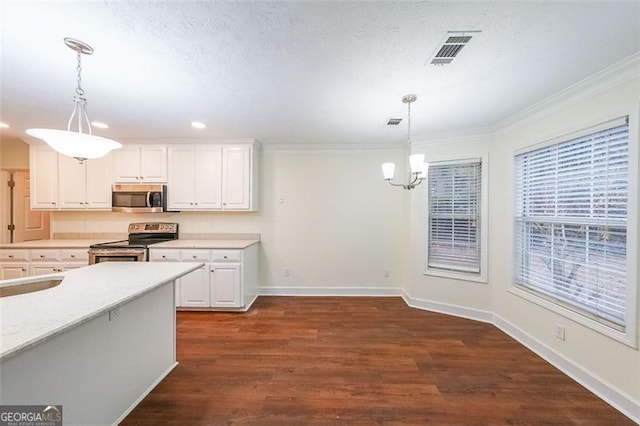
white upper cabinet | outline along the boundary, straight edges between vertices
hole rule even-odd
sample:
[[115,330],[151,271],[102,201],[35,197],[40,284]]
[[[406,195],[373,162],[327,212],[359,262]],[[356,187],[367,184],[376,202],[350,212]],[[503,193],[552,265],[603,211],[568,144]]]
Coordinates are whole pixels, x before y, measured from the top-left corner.
[[251,170],[252,161],[251,154],[252,147],[248,146],[240,146],[238,147],[225,147],[223,151],[222,185],[223,208],[226,210],[250,210],[251,204],[251,179],[252,175]]
[[58,153],[45,145],[35,144],[30,146],[30,182],[31,208],[36,209],[58,209]]
[[145,182],[167,182],[167,150],[166,146],[149,145],[125,145],[124,147],[115,151],[116,182],[142,183]]
[[76,159],[61,155],[59,157],[59,209],[111,209],[111,185],[113,181],[113,158],[110,154],[104,157],[86,160],[81,164]]
[[257,176],[257,151],[258,147],[254,144],[234,145],[212,145],[177,145],[168,147],[168,209],[173,210],[227,210],[246,211],[257,210],[256,182]]
[[44,144],[34,143],[30,148],[30,173],[31,209],[61,210],[111,209],[111,185],[113,181],[113,154],[100,158],[87,160],[81,163],[76,159],[59,154]]

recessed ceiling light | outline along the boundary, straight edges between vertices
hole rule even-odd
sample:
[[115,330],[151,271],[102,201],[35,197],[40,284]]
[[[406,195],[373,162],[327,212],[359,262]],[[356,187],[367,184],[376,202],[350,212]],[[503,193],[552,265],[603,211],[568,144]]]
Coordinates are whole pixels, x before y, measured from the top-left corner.
[[109,127],[109,125],[108,124],[96,121],[93,121],[91,122],[92,126],[102,129],[108,129]]
[[8,128],[10,127],[9,124],[3,123],[5,122],[0,122],[0,128]]
[[192,127],[199,129],[203,129],[206,128],[206,124],[202,122],[196,121],[194,121],[191,123]]

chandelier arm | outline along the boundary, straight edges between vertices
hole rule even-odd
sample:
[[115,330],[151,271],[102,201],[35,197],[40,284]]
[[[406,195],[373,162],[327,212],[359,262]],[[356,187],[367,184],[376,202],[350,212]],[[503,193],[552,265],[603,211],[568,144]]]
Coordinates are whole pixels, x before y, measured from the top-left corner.
[[67,131],[72,131],[71,128],[73,121],[77,114],[79,114],[78,109],[78,103],[74,96],[74,108],[68,121],[67,127]]
[[83,99],[83,101],[80,108],[80,116],[82,119],[83,117],[86,124],[88,132],[87,132],[90,136],[92,133],[92,127],[88,117],[88,115],[86,111],[86,100]]
[[393,186],[399,186],[404,187],[407,185],[394,183],[390,180],[387,180],[388,183]]

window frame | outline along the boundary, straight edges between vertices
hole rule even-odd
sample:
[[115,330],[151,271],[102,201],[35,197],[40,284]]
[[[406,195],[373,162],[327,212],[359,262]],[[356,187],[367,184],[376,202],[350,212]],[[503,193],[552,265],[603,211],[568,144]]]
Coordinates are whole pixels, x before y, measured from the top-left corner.
[[425,252],[424,259],[425,260],[423,274],[426,275],[487,284],[488,280],[488,232],[489,228],[488,224],[489,220],[488,213],[488,154],[484,153],[483,154],[466,157],[458,157],[454,158],[429,161],[429,168],[433,165],[447,165],[466,164],[480,162],[481,166],[480,205],[480,273],[467,273],[460,271],[430,268],[429,261],[430,208],[429,201],[429,183],[428,172],[425,181],[425,186],[424,190],[426,207],[425,214],[426,221],[425,226],[425,241],[424,248]]
[[[638,175],[638,170],[640,162],[639,147],[640,141],[640,108],[635,108],[629,112],[611,117],[597,124],[555,137],[542,142],[526,146],[513,151],[512,160],[512,178],[513,182],[511,195],[512,215],[511,233],[512,253],[511,284],[508,291],[513,294],[602,334],[634,348],[638,348],[638,297],[638,268],[634,260],[638,258],[638,246],[640,242],[639,221],[638,214],[640,209],[638,192],[639,188]],[[521,154],[530,152],[558,144],[609,128],[613,123],[628,116],[628,128],[629,134],[628,157],[627,231],[626,235],[627,243],[626,272],[626,297],[625,330],[621,331],[576,310],[526,289],[516,283],[517,271],[519,261],[516,257],[517,242],[516,191],[515,179],[517,175],[516,157]]]

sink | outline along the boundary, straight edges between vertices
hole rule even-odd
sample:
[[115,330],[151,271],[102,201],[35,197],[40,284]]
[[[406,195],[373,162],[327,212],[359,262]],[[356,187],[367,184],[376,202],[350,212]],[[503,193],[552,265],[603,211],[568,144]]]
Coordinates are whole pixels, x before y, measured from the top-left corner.
[[2,287],[0,287],[0,298],[10,296],[25,294],[48,289],[58,286],[63,281],[63,277],[45,277],[41,278],[30,279],[26,282]]

